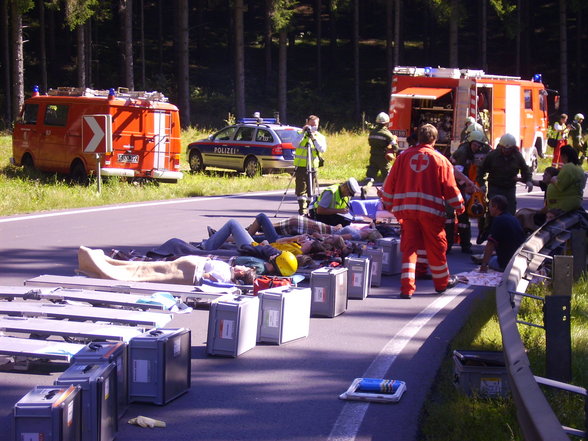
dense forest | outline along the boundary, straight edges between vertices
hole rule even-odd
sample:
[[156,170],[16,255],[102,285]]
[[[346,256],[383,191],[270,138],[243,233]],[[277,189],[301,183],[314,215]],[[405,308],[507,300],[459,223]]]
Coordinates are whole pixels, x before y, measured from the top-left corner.
[[314,0],[310,1],[280,0],[0,0],[2,54],[0,98],[0,128],[9,128],[22,102],[37,84],[42,92],[60,86],[76,86],[103,89],[122,87],[137,90],[157,90],[165,93],[180,109],[182,125],[220,127],[229,115],[247,116],[258,110],[267,117],[278,111],[284,121],[300,125],[307,114],[316,113],[332,129],[355,127],[388,107],[391,73],[395,65],[456,67],[482,69],[489,73],[530,77],[540,72],[547,86],[561,93],[561,112],[588,112],[586,79],[588,72],[588,0]]

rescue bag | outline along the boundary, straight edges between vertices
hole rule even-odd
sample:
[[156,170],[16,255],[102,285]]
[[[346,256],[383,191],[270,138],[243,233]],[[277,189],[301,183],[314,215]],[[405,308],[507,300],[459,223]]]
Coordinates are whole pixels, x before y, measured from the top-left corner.
[[548,138],[547,141],[548,146],[555,148],[558,142],[558,140],[554,138]]
[[292,281],[288,278],[273,276],[266,276],[264,275],[256,277],[253,284],[253,294],[257,295],[259,291],[275,287],[284,286],[290,286]]
[[487,205],[484,193],[478,191],[473,193],[470,197],[466,205],[466,212],[469,217],[478,218],[482,217],[486,213]]

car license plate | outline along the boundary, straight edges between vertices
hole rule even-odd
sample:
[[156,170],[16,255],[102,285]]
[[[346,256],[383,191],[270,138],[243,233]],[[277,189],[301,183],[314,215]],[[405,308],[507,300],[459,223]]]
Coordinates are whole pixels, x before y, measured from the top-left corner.
[[118,157],[118,162],[123,163],[138,163],[139,161],[139,155],[127,154],[119,154]]

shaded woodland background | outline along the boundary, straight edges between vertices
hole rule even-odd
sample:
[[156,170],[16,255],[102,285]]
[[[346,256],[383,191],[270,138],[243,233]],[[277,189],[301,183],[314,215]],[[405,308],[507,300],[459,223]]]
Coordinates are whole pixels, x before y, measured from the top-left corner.
[[229,114],[246,117],[257,111],[268,117],[279,111],[283,121],[299,125],[309,113],[317,113],[330,129],[354,128],[388,107],[391,73],[394,65],[435,66],[484,69],[488,73],[528,77],[541,72],[545,84],[561,93],[561,112],[588,113],[588,26],[588,0],[314,0],[310,1],[278,0],[57,0],[48,1],[1,0],[0,128],[10,128],[24,98],[38,85],[42,91],[60,86],[77,86],[104,89],[121,86],[137,90],[162,90],[180,109],[182,126],[222,127]]

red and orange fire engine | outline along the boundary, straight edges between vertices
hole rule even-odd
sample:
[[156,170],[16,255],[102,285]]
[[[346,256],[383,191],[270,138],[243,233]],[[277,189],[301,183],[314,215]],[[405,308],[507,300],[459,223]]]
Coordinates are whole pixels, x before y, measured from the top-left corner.
[[79,181],[85,181],[88,175],[97,173],[99,162],[101,176],[112,176],[154,179],[165,182],[176,182],[184,176],[180,170],[180,156],[181,152],[179,115],[177,107],[167,102],[167,98],[158,92],[143,92],[120,89],[116,92],[112,89],[108,91],[64,87],[49,91],[47,95],[40,95],[37,91],[25,102],[13,131],[13,163],[33,169],[67,174]]
[[547,91],[539,75],[535,75],[532,80],[523,80],[519,77],[486,74],[480,70],[445,68],[424,68],[397,66],[394,71],[389,112],[390,117],[389,129],[399,138],[399,145],[401,149],[408,147],[407,139],[421,123],[430,123],[436,126],[439,132],[437,148],[447,155],[454,151],[462,141],[461,136],[466,118],[472,117],[482,126],[491,146],[495,147],[500,137],[507,132],[513,134],[527,163],[534,171],[537,166],[538,152],[544,152],[546,147],[548,119]]

